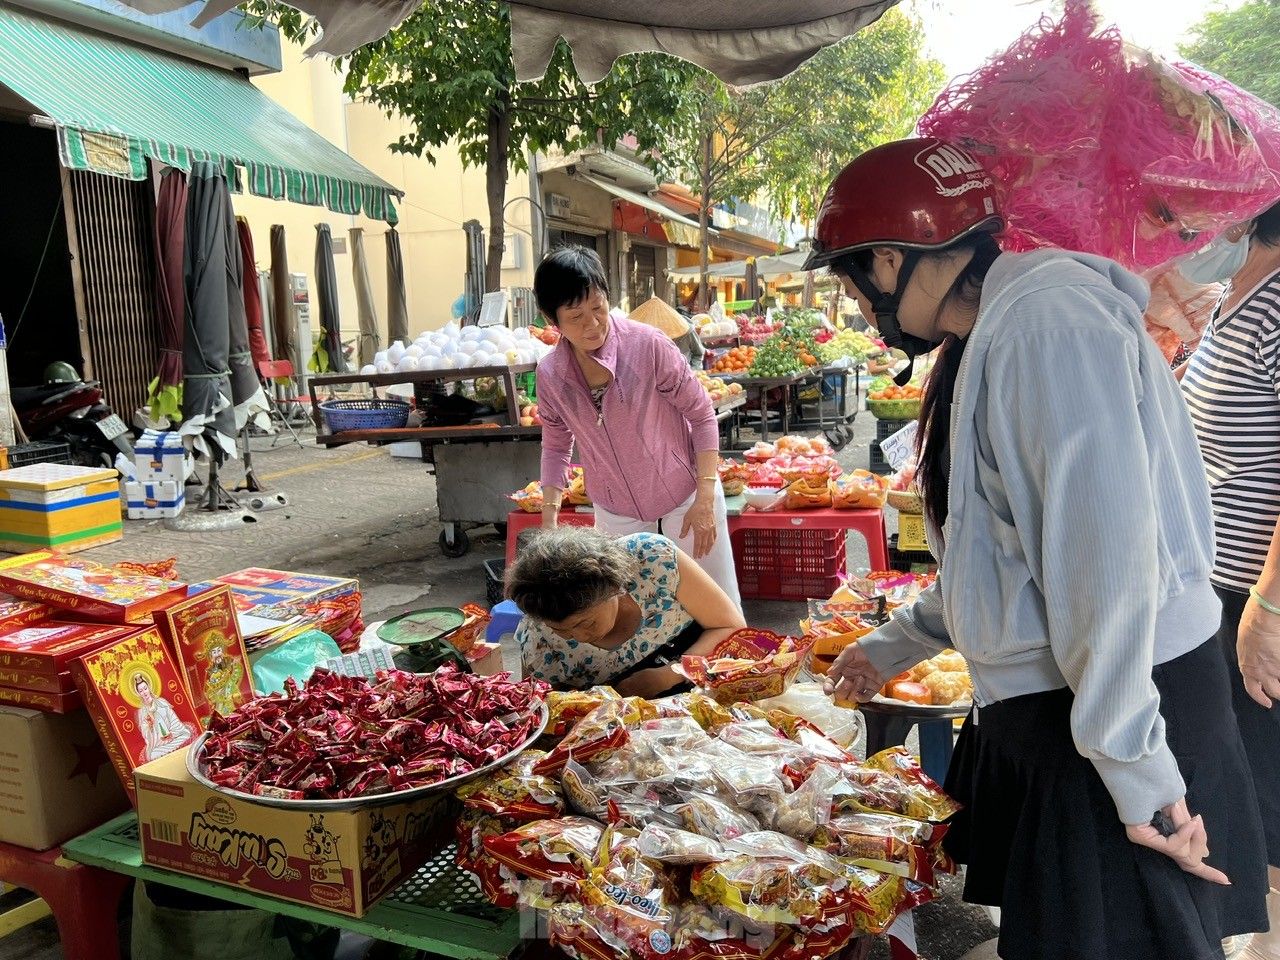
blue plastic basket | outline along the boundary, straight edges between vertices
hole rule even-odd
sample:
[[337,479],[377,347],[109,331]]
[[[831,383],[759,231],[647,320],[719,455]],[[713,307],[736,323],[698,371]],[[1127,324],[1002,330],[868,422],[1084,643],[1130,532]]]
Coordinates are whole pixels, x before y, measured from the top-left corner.
[[373,398],[375,399],[329,400],[320,402],[319,406],[331,431],[337,433],[346,431],[402,428],[406,425],[411,406],[406,401]]

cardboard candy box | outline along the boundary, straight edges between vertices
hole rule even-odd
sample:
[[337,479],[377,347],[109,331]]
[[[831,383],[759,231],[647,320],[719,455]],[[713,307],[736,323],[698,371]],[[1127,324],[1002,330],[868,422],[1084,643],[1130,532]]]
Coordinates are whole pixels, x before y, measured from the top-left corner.
[[198,736],[200,726],[180,676],[169,655],[159,630],[152,626],[80,658],[72,665],[72,674],[111,759],[127,791],[133,799],[135,767],[171,753],[184,753],[187,745]]
[[438,850],[457,809],[450,793],[434,793],[414,800],[374,807],[317,812],[269,807],[207,788],[189,776],[183,751],[175,752],[136,770],[139,829],[144,862],[154,866],[355,917],[363,916],[374,904]]
[[770,631],[745,628],[724,639],[708,656],[684,655],[678,671],[697,686],[706,689],[718,702],[726,704],[742,701],[752,702],[778,696],[786,691],[796,679],[812,646],[812,640],[781,636]]
[[0,588],[20,598],[33,600],[109,623],[124,624],[149,622],[155,612],[186,597],[186,588],[183,584],[147,576],[124,574],[92,561],[42,551],[0,560]]

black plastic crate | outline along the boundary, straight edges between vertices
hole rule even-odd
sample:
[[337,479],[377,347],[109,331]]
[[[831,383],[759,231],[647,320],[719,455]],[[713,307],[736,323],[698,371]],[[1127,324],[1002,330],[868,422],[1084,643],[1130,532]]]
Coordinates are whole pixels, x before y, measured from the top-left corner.
[[879,446],[879,442],[871,442],[869,449],[869,464],[868,469],[873,473],[881,475],[889,475],[893,473],[892,467],[884,456]]
[[498,560],[486,560],[483,564],[486,574],[486,596],[490,607],[495,606],[504,599],[505,567],[504,561]]
[[931,572],[936,570],[937,562],[931,553],[927,551],[902,551],[897,548],[898,536],[895,532],[888,540],[889,548],[888,552],[890,564],[893,569],[903,572]]
[[62,441],[36,441],[23,444],[16,444],[7,448],[8,468],[13,469],[19,467],[42,463],[72,464],[72,449],[69,443]]
[[876,419],[876,435],[875,442],[878,443],[886,439],[905,427],[913,421],[904,419],[887,420],[889,419]]

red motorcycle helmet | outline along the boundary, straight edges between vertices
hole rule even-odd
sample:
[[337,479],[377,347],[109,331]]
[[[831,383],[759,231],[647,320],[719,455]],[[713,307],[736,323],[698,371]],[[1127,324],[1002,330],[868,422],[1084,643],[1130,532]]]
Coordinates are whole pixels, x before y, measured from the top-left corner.
[[890,142],[866,151],[846,166],[829,186],[819,209],[812,248],[803,269],[810,270],[829,265],[844,255],[873,246],[893,246],[923,251],[944,247],[976,231],[998,232],[1003,226],[992,178],[973,155],[959,146],[934,138],[912,138]]

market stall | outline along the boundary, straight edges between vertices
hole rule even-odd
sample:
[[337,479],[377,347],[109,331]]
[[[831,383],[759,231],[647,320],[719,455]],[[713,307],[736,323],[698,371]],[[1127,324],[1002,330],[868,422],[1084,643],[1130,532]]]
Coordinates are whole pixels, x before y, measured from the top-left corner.
[[[729,935],[747,956],[859,956],[913,908],[936,895],[937,875],[952,868],[932,839],[955,805],[900,747],[860,759],[850,751],[862,725],[858,711],[831,702],[807,676],[819,638],[832,639],[911,599],[927,580],[885,573],[817,602],[792,637],[742,629],[705,656],[687,656],[679,668],[697,690],[659,700],[623,699],[609,687],[564,692],[491,670],[495,647],[482,639],[489,615],[480,607],[420,611],[357,631],[357,645],[323,647],[288,627],[287,614],[348,638],[309,605],[359,592],[354,580],[251,568],[191,587],[178,582],[171,564],[107,566],[41,552],[0,561],[0,588],[13,596],[0,625],[0,657],[25,669],[0,677],[13,694],[19,682],[72,680],[75,702],[34,698],[22,715],[74,716],[83,702],[117,775],[128,794],[81,826],[70,825],[46,854],[0,841],[0,878],[46,889],[71,960],[116,956],[115,940],[85,926],[112,921],[127,877],[447,956],[498,960],[520,952],[533,914],[553,945],[574,958],[647,958],[658,940],[694,952]],[[609,885],[648,881],[650,902],[639,906],[599,896]],[[743,869],[749,863],[777,873],[768,898],[759,898]],[[38,770],[49,750],[19,761]],[[90,912],[72,891],[93,896]]]

